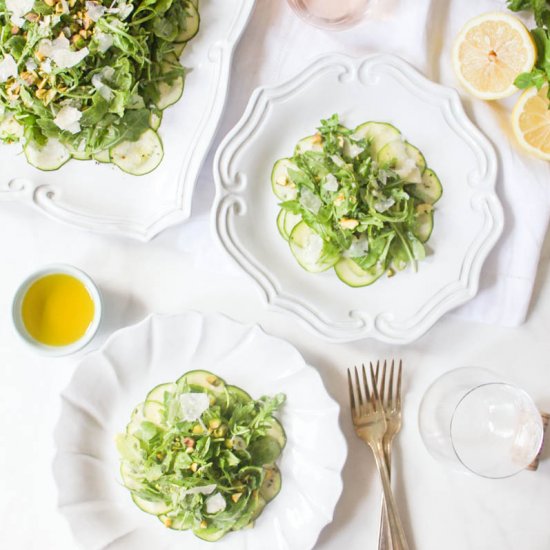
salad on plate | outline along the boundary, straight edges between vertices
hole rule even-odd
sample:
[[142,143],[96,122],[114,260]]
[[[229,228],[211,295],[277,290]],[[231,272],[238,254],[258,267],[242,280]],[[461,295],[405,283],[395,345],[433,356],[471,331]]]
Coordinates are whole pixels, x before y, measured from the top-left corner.
[[131,491],[132,499],[141,510],[157,516],[166,527],[176,530],[192,530],[195,535],[204,540],[216,541],[228,533],[252,526],[270,500],[276,497],[281,487],[281,474],[276,463],[286,443],[286,437],[283,427],[274,415],[286,400],[283,394],[255,400],[241,388],[227,384],[219,377],[211,372],[197,370],[186,373],[174,383],[161,384],[150,391],[143,402],[135,408],[125,432],[117,437],[117,445],[121,458],[121,476],[125,487]]
[[427,256],[426,244],[432,232],[434,223],[434,205],[442,195],[442,186],[435,172],[427,166],[424,155],[417,147],[406,141],[398,129],[387,122],[367,122],[351,130],[341,124],[336,114],[329,119],[322,121],[317,133],[299,141],[291,157],[278,160],[274,165],[271,178],[272,190],[281,203],[276,225],[299,264],[309,272],[321,272],[333,268],[340,279],[353,288],[371,285],[385,273],[391,276],[411,265],[416,271],[417,263]]
[[186,70],[178,60],[186,45],[199,31],[197,0],[0,0],[0,141],[8,143],[21,142],[28,162],[41,170],[56,170],[72,158],[82,160],[90,159],[113,164],[132,175],[144,175],[157,167],[163,156],[163,145],[157,133],[164,109],[178,101],[183,92]]

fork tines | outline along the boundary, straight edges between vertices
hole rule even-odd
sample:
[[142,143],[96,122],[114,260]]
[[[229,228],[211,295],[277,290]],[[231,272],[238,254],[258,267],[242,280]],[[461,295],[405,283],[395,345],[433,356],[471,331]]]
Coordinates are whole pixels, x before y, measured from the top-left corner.
[[362,382],[363,390],[361,387],[358,370],[355,365],[354,370],[355,388],[354,386],[350,369],[347,369],[350,400],[353,415],[360,415],[361,409],[370,405],[375,411],[380,405],[380,397],[376,381],[376,376],[371,362],[370,367],[370,385],[367,375],[366,369],[364,364],[362,364]]
[[385,409],[401,408],[401,392],[402,370],[402,361],[400,358],[398,367],[396,384],[394,385],[395,360],[392,358],[389,370],[389,378],[386,392],[386,384],[387,362],[385,359],[383,363],[381,375],[380,374],[380,361],[376,361],[376,365],[375,369],[371,361],[370,365],[372,370],[374,369],[374,376],[379,390],[380,400]]

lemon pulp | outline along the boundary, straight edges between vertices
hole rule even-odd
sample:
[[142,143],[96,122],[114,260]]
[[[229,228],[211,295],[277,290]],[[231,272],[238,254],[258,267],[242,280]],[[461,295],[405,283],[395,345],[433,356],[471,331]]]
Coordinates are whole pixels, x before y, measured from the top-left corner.
[[51,346],[63,346],[71,344],[79,340],[85,333],[93,320],[95,311],[94,303],[85,285],[73,276],[65,274],[53,274],[42,277],[33,283],[24,296],[21,313],[24,325],[31,337],[43,344]]

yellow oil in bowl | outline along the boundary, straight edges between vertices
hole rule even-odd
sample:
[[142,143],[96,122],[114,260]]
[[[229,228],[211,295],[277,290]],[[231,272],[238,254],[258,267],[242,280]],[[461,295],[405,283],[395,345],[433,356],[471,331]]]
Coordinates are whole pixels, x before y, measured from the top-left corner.
[[75,343],[85,335],[95,316],[95,307],[94,302],[86,286],[78,279],[71,275],[63,273],[54,273],[42,277],[33,282],[24,295],[21,306],[21,320],[28,334],[39,343],[49,346],[61,347]]

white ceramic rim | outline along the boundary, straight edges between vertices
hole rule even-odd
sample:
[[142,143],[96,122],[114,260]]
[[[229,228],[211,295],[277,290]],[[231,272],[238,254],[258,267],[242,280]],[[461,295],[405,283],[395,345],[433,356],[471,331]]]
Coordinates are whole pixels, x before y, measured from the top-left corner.
[[[301,72],[279,84],[259,87],[255,89],[241,118],[220,144],[215,156],[213,171],[217,194],[211,211],[212,230],[217,240],[231,258],[248,277],[254,281],[268,307],[300,319],[317,336],[332,343],[343,343],[372,338],[392,344],[407,344],[421,337],[446,313],[474,298],[478,292],[481,270],[487,257],[501,236],[504,226],[503,210],[495,189],[498,171],[496,152],[489,141],[467,116],[457,90],[430,80],[401,58],[392,54],[375,54],[359,57],[330,52],[319,57],[307,65]],[[472,202],[478,204],[483,217],[483,226],[466,252],[459,278],[450,282],[417,309],[415,313],[397,325],[393,325],[391,313],[382,311],[374,313],[355,307],[348,315],[358,326],[343,326],[320,313],[316,305],[286,291],[267,265],[258,263],[242,244],[234,228],[228,205],[235,203],[239,207],[246,186],[234,158],[248,141],[254,139],[253,135],[277,102],[285,101],[326,71],[336,67],[344,74],[356,74],[360,68],[367,65],[371,67],[387,67],[410,90],[422,97],[431,97],[439,107],[455,132],[463,137],[478,159],[478,171],[483,177],[481,184],[474,176],[470,182]]]
[[[27,276],[16,291],[12,304],[12,320],[16,332],[26,345],[43,355],[53,357],[73,354],[87,345],[95,337],[101,322],[103,307],[102,299],[99,289],[90,276],[78,268],[69,264],[51,264],[44,267]],[[21,310],[23,300],[31,285],[39,279],[52,274],[66,274],[72,276],[81,282],[86,288],[94,304],[94,317],[84,335],[74,343],[64,346],[51,346],[40,343],[29,334],[22,319]]]
[[[92,395],[87,389],[86,377],[82,378],[83,373],[89,373],[102,397],[111,395],[101,383],[101,375],[91,367],[95,366],[95,356],[106,362],[107,370],[115,376],[110,378],[117,396],[122,388],[129,385],[126,368],[121,368],[122,362],[117,352],[112,356],[109,350],[116,347],[118,342],[124,341],[129,333],[135,337],[135,332],[159,322],[170,322],[181,317],[189,318],[189,323],[195,318],[199,319],[201,338],[206,337],[202,327],[210,322],[223,322],[239,327],[239,338],[233,342],[233,350],[241,349],[249,341],[258,339],[275,342],[279,350],[284,348],[285,353],[292,353],[286,358],[296,363],[291,375],[307,374],[309,382],[314,376],[316,389],[322,392],[322,409],[317,407],[303,409],[294,406],[294,418],[304,411],[310,413],[329,412],[331,420],[329,430],[336,444],[331,450],[332,460],[330,464],[324,463],[319,467],[331,475],[331,492],[330,509],[314,514],[316,521],[315,530],[307,529],[307,542],[301,549],[313,548],[323,528],[333,521],[335,511],[343,490],[343,472],[348,454],[348,444],[340,425],[342,410],[341,406],[327,390],[323,379],[317,369],[307,363],[299,351],[288,340],[267,333],[258,323],[242,323],[222,313],[188,310],[181,313],[171,314],[151,314],[138,323],[122,328],[110,335],[103,345],[81,360],[70,381],[61,395],[62,410],[58,419],[54,435],[56,449],[53,464],[53,472],[58,490],[58,509],[67,520],[75,539],[84,548],[112,548],[121,536],[111,539],[102,537],[101,542],[87,538],[87,542],[83,542],[81,531],[75,527],[74,518],[84,515],[86,524],[89,520],[89,515],[80,507],[89,501],[74,497],[81,489],[67,491],[68,478],[64,460],[74,461],[78,458],[90,458],[94,464],[110,464],[110,459],[102,453],[97,452],[97,445],[111,444],[112,439],[109,435],[101,444],[98,437],[85,437],[79,442],[76,433],[83,435],[82,427],[71,419],[67,425],[67,414],[77,414],[94,429],[100,427],[107,434],[111,434],[116,425],[105,426],[113,416],[113,411],[110,407],[117,404],[109,397],[105,403],[108,408],[93,409],[87,400]],[[104,496],[85,494],[93,503],[118,507],[121,503]],[[140,375],[158,377],[157,384],[164,379],[158,369],[148,368],[139,370]],[[127,530],[124,526],[120,535],[126,536],[134,531],[138,532],[147,526],[148,533],[151,522],[141,523]],[[236,538],[230,548],[258,548],[262,546],[255,543],[251,545],[250,541],[238,542]],[[210,544],[193,537],[191,547],[196,548],[210,547]],[[140,340],[141,344],[152,345],[158,340],[154,336]],[[100,523],[92,521],[91,532],[101,529]],[[286,543],[277,539],[277,549],[289,548]],[[288,449],[284,454],[283,459],[292,460],[293,453]],[[312,509],[315,502],[306,497],[304,501]],[[249,373],[261,373],[250,363]],[[151,335],[157,334],[158,327],[150,326]],[[276,525],[280,523],[277,514],[272,518]],[[135,506],[131,506],[132,511],[143,516]],[[131,409],[125,407],[125,419]],[[147,362],[157,360],[153,354]],[[77,395],[80,390],[83,394],[82,401]],[[282,471],[289,465],[280,464]],[[221,540],[218,546],[226,547]],[[288,377],[291,373],[287,372],[282,378]],[[297,435],[289,435],[289,441]],[[67,411],[64,407],[69,407],[72,412]],[[294,506],[287,506],[291,512]],[[318,482],[325,485],[320,477]],[[78,469],[78,477],[83,473]],[[260,348],[251,347],[257,352]],[[129,380],[136,379],[133,374]],[[129,548],[143,547],[134,545]],[[308,459],[309,453],[303,457]],[[307,386],[303,391],[309,391]],[[300,489],[300,494],[306,494]],[[75,512],[71,516],[70,510]],[[296,419],[291,422],[295,425]],[[298,430],[303,431],[303,427]]]
[[228,95],[234,51],[247,25],[253,11],[256,0],[240,0],[232,24],[228,29],[227,35],[208,46],[208,57],[215,67],[215,81],[210,88],[204,90],[210,101],[193,133],[194,144],[180,155],[180,163],[173,164],[176,170],[174,177],[178,182],[176,191],[164,210],[153,217],[137,220],[130,219],[120,214],[106,214],[100,211],[90,211],[81,207],[59,202],[56,197],[62,194],[62,190],[48,182],[38,183],[31,177],[14,177],[5,182],[0,179],[0,200],[15,200],[29,205],[54,220],[82,229],[105,234],[122,235],[144,242],[149,241],[164,230],[187,221],[191,217],[193,196],[201,171],[219,127]]

